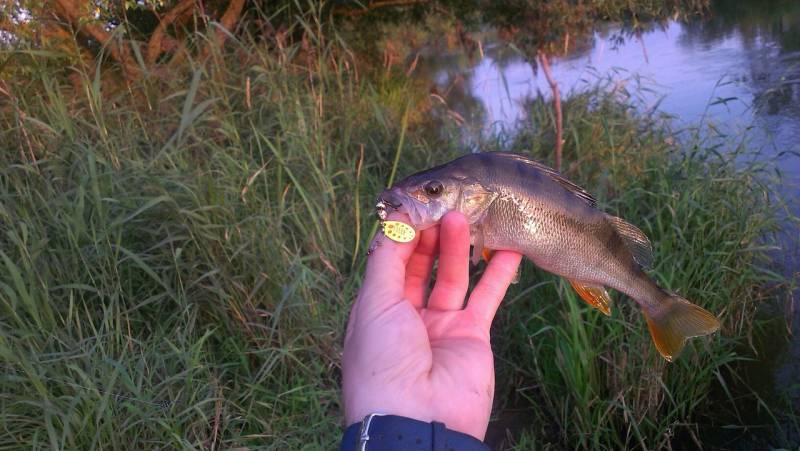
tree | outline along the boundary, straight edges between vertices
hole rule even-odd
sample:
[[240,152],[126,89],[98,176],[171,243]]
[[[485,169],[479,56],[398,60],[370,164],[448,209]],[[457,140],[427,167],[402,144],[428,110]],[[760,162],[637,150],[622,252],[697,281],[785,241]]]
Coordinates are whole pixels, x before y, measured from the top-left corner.
[[[0,30],[4,32],[7,43],[25,44],[35,48],[57,49],[67,54],[88,68],[94,67],[102,57],[107,55],[119,70],[119,76],[126,82],[136,81],[147,73],[160,74],[184,61],[188,56],[203,59],[208,56],[212,46],[222,46],[231,32],[236,28],[245,6],[245,0],[210,1],[196,0],[129,0],[125,1],[69,0],[13,0],[0,7]],[[211,29],[213,38],[206,42],[192,38],[193,32]]]

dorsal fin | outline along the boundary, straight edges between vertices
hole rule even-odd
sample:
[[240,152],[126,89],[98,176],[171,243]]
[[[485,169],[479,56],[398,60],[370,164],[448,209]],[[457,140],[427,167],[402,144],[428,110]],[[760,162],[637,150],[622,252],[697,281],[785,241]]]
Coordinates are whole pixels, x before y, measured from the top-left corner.
[[596,199],[588,192],[584,189],[567,179],[557,171],[531,158],[521,154],[506,152],[492,152],[489,154],[510,159],[532,166],[546,175],[561,186],[569,191],[592,207],[596,207],[597,203]]
[[649,269],[652,261],[652,246],[646,235],[639,229],[621,218],[610,215],[607,215],[608,220],[621,237],[637,263],[644,269]]

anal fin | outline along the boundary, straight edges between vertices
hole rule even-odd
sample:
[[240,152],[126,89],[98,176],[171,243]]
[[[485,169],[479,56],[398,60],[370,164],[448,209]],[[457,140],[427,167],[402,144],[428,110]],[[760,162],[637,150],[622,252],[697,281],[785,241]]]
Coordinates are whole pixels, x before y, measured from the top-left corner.
[[570,279],[567,279],[580,297],[591,306],[597,309],[607,316],[611,316],[611,300],[609,295],[604,286],[588,284]]

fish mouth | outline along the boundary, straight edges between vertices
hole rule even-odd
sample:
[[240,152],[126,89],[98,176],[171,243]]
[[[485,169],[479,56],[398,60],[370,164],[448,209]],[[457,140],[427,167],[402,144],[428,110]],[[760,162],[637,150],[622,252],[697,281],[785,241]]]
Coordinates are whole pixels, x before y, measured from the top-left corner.
[[375,206],[377,215],[381,220],[385,220],[388,216],[388,209],[392,209],[394,211],[400,211],[400,208],[404,205],[393,195],[389,195],[388,196],[386,192],[380,196],[376,205]]
[[407,214],[411,220],[412,224],[416,226],[422,222],[422,214],[416,207],[414,202],[410,200],[403,193],[399,193],[394,189],[383,191],[379,197],[375,207],[377,216],[383,221],[387,219],[389,213],[394,211]]
[[385,202],[379,199],[379,200],[375,206],[377,216],[378,216],[381,221],[385,220],[388,216],[388,214],[386,210],[387,206]]
[[402,204],[394,204],[388,201],[379,198],[379,199],[375,207],[377,214],[381,220],[385,220],[388,216],[387,208],[391,208],[395,211],[398,211]]

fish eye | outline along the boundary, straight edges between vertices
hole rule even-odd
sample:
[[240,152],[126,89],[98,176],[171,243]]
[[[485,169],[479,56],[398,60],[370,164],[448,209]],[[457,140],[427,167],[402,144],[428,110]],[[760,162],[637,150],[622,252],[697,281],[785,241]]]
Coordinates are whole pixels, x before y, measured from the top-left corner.
[[442,194],[444,188],[442,183],[438,181],[432,181],[427,183],[424,187],[425,193],[430,196],[437,197]]

